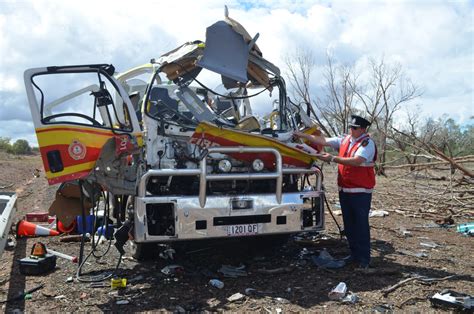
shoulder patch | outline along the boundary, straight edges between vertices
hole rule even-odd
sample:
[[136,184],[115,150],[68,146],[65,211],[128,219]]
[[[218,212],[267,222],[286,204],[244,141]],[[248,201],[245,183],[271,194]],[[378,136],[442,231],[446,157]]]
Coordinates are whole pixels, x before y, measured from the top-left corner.
[[362,141],[361,145],[364,147],[366,147],[369,143],[369,139],[366,139]]

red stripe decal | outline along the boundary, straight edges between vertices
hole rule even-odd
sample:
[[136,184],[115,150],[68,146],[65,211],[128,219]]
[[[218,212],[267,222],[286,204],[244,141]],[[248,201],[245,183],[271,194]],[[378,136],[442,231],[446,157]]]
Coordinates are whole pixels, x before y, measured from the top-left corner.
[[101,148],[90,147],[86,147],[86,153],[83,159],[76,160],[72,158],[68,151],[69,145],[64,144],[60,145],[53,145],[42,147],[41,146],[40,151],[43,161],[45,167],[45,171],[50,171],[47,157],[47,153],[54,150],[59,150],[60,154],[63,165],[64,168],[88,162],[96,161],[98,159],[101,149]]
[[69,181],[80,179],[86,177],[89,173],[91,171],[81,171],[83,172],[78,172],[70,174],[57,177],[49,179],[48,180],[49,185],[52,185],[64,182]]

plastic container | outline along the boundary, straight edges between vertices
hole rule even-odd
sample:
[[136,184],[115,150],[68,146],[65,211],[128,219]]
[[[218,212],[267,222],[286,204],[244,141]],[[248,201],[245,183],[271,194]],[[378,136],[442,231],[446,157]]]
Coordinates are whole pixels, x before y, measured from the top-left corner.
[[329,299],[334,300],[341,300],[346,295],[347,291],[347,287],[345,283],[344,282],[340,282],[339,284],[330,291],[328,295]]
[[84,233],[83,224],[82,215],[78,216],[77,217],[77,230],[79,234],[87,233],[92,234],[94,234],[94,230],[95,216],[93,215],[86,215],[86,221],[85,219],[86,224],[85,231]]
[[125,278],[115,278],[111,279],[111,289],[114,289],[125,288],[127,284],[127,279]]
[[459,224],[457,227],[457,232],[463,233],[467,233],[473,230],[474,230],[474,222],[470,222],[472,223]]
[[97,229],[96,234],[104,236],[106,239],[110,239],[112,238],[115,231],[114,226],[111,224],[107,225],[109,226],[99,226]]
[[209,282],[210,285],[219,289],[222,289],[224,286],[224,282],[221,281],[217,279],[211,279]]

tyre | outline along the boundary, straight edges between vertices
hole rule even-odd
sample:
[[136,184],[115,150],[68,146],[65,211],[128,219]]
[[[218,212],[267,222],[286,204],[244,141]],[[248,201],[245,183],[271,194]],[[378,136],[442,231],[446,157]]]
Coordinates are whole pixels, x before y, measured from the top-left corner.
[[130,252],[133,258],[139,261],[142,261],[152,259],[158,256],[158,248],[156,244],[154,243],[137,243],[133,241],[131,241],[130,248]]

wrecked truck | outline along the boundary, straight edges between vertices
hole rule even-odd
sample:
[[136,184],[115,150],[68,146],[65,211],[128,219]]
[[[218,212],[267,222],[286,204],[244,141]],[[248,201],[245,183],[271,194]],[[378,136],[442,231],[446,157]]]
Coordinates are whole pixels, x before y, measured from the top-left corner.
[[[265,59],[256,43],[258,36],[251,37],[241,25],[226,14],[226,18],[207,28],[205,41],[189,42],[141,66],[119,74],[111,64],[97,64],[66,66],[52,66],[27,70],[24,75],[27,94],[47,179],[50,184],[81,181],[81,192],[95,207],[102,192],[110,195],[114,216],[132,236],[135,255],[140,256],[147,244],[213,238],[275,235],[320,230],[324,227],[324,196],[321,170],[314,155],[321,149],[294,139],[292,135],[295,130],[319,134],[309,106],[296,104],[290,100],[279,68]],[[220,82],[218,88],[211,88],[201,78],[216,75]]]

